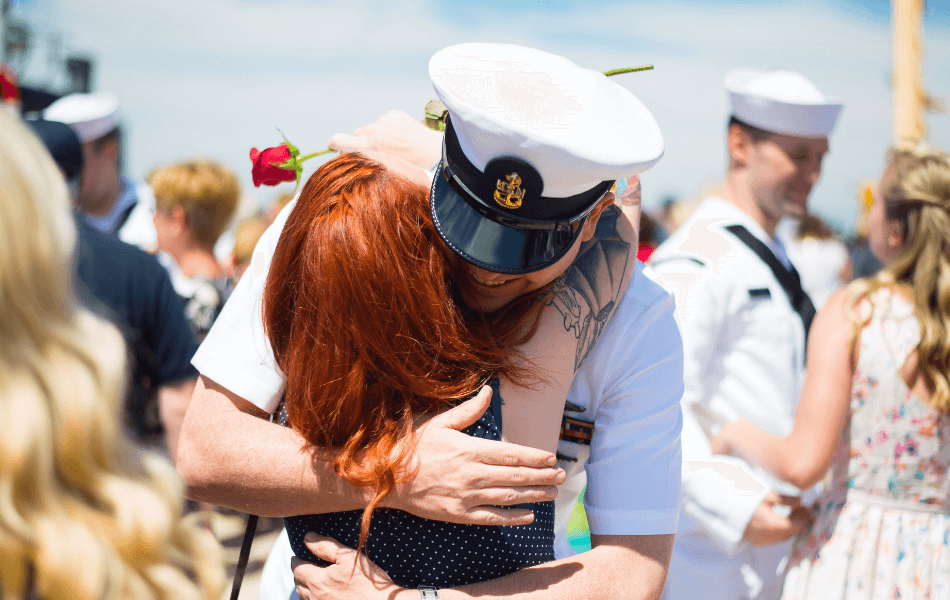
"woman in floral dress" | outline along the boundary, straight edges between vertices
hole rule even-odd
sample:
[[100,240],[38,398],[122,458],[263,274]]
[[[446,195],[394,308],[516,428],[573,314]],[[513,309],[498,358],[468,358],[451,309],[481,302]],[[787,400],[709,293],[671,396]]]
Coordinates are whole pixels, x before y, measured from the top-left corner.
[[923,144],[901,144],[891,149],[868,220],[870,246],[886,267],[875,277],[857,281],[834,294],[815,320],[810,333],[807,376],[792,433],[783,439],[766,433],[743,420],[728,424],[713,441],[716,451],[735,453],[764,466],[778,477],[806,490],[822,479],[831,467],[829,487],[813,506],[814,523],[798,537],[790,557],[782,596],[784,600],[817,599],[950,598],[950,324],[950,154]]

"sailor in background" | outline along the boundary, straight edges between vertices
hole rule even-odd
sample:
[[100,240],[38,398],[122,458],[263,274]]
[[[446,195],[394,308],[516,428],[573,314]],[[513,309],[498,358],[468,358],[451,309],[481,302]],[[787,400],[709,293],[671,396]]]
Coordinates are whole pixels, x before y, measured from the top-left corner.
[[77,205],[86,222],[97,230],[148,251],[156,250],[156,233],[152,218],[154,202],[150,187],[143,183],[136,183],[121,175],[122,137],[119,125],[117,97],[107,91],[88,94],[78,93],[65,96],[51,104],[43,113],[45,120],[64,122],[73,128],[83,145],[84,165],[78,190]]
[[804,206],[813,185],[818,181],[830,134],[843,105],[828,98],[801,74],[786,71],[762,72],[739,70],[728,73],[724,83],[731,99],[732,115],[727,129],[728,172],[721,196],[706,198],[680,229],[653,253],[649,269],[656,280],[674,293],[685,352],[685,378],[681,517],[664,598],[669,600],[777,598],[782,574],[791,539],[805,524],[808,512],[799,504],[800,490],[771,478],[739,458],[710,455],[709,438],[722,423],[744,418],[777,435],[790,433],[804,374],[806,334],[815,311],[781,243],[775,238],[775,229],[790,204]]

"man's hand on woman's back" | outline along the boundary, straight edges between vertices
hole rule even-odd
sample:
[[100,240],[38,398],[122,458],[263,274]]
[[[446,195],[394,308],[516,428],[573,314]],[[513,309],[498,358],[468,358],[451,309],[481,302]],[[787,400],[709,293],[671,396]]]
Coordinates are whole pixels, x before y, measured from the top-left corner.
[[566,476],[562,469],[555,468],[556,457],[549,452],[503,442],[479,439],[460,432],[476,421],[490,406],[491,388],[485,386],[475,397],[429,420],[419,430],[412,476],[398,484],[395,492],[382,504],[426,518],[457,523],[488,525],[519,525],[532,522],[534,516],[529,510],[498,507],[525,503],[553,500],[557,493],[556,485],[563,483]]

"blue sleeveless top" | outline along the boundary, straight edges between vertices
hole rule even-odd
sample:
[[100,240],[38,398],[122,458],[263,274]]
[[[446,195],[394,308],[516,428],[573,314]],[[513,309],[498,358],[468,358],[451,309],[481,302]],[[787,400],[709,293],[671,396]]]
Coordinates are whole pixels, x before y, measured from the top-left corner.
[[[393,582],[402,587],[415,588],[425,585],[440,588],[469,584],[497,578],[531,566],[554,560],[554,502],[548,501],[519,505],[534,511],[535,519],[531,524],[518,526],[492,526],[464,525],[424,519],[400,510],[381,508],[373,512],[370,530],[364,549],[365,554],[389,575]],[[358,545],[362,510],[344,512],[286,517],[285,523],[293,550],[298,557],[324,566],[328,563],[316,558],[306,547],[303,538],[310,531],[333,538],[352,548]],[[497,380],[493,380],[492,405],[479,420],[462,432],[475,437],[492,440],[501,440],[501,404]]]

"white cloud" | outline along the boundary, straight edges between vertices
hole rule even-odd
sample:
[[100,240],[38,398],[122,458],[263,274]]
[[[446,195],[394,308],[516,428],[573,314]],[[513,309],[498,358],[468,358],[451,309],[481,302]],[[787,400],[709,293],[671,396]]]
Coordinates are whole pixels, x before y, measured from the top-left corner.
[[[664,194],[690,195],[724,172],[723,135],[728,108],[721,78],[733,66],[801,70],[823,90],[842,99],[847,105],[832,139],[823,179],[813,193],[812,206],[841,224],[853,220],[855,187],[861,180],[877,175],[890,133],[890,33],[888,25],[817,2],[717,4],[681,3],[584,3],[556,8],[507,9],[414,0],[345,2],[206,0],[58,0],[59,25],[71,47],[94,52],[98,59],[98,87],[118,92],[131,127],[129,170],[138,177],[158,163],[202,153],[226,161],[249,183],[247,149],[279,142],[278,125],[299,147],[318,149],[334,131],[348,131],[394,107],[419,115],[433,93],[426,77],[427,57],[439,48],[464,41],[510,41],[563,54],[582,65],[600,70],[653,62],[656,71],[623,76],[619,81],[637,94],[654,113],[667,139],[667,156],[643,178],[646,203],[656,203]],[[930,93],[950,98],[950,32],[933,26],[926,31],[926,80]],[[929,117],[932,141],[950,147],[950,116]]]

